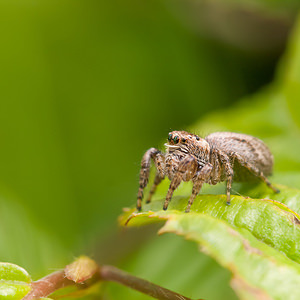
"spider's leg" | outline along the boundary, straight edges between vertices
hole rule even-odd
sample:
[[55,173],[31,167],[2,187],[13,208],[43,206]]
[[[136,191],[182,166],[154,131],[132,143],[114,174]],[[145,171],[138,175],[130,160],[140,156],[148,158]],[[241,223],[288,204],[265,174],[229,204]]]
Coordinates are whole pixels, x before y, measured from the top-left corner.
[[150,190],[148,197],[146,201],[146,203],[150,203],[151,201],[151,199],[156,190],[157,187],[164,178],[165,177],[161,177],[161,175],[157,172],[155,176],[154,182]]
[[156,168],[157,170],[155,177],[154,182],[150,190],[146,203],[150,203],[152,197],[155,192],[157,187],[164,178],[164,160],[165,158],[163,154],[159,153],[157,155],[153,156],[153,160]]
[[215,184],[220,182],[222,170],[221,169],[221,163],[219,159],[218,153],[219,152],[211,148],[210,161],[210,162],[213,166],[213,168],[210,174],[210,178],[211,184]]
[[185,211],[186,213],[190,211],[191,206],[193,203],[195,198],[199,193],[205,180],[209,177],[213,168],[211,164],[210,163],[206,165],[198,172],[198,173],[196,177],[193,181],[194,182],[191,196],[190,196],[187,207]]
[[162,168],[161,163],[163,160],[163,156],[160,151],[154,148],[150,148],[150,149],[146,151],[143,157],[141,162],[141,166],[139,184],[139,188],[137,198],[137,208],[140,212],[142,205],[143,191],[144,189],[147,185],[149,179],[150,167],[150,163],[152,158],[156,164],[159,174],[163,174],[163,166]]
[[276,193],[279,193],[280,191],[280,190],[273,186],[271,183],[263,173],[263,172],[259,170],[256,166],[246,161],[242,156],[237,153],[232,153],[233,160],[234,159],[236,159],[240,164],[241,165],[246,168],[253,174],[258,177],[269,187]]
[[170,201],[175,190],[183,180],[187,181],[193,178],[196,172],[198,164],[197,165],[197,160],[192,156],[188,156],[185,158],[179,163],[177,171],[171,181],[167,194],[163,207],[164,210],[167,210]]
[[[231,189],[233,178],[233,170],[232,165],[229,158],[225,153],[220,151],[219,154],[219,155],[222,165],[224,165],[227,179],[227,186],[226,191],[227,199],[226,204],[229,205],[230,205],[230,197]],[[233,159],[234,162],[234,156],[232,159]]]

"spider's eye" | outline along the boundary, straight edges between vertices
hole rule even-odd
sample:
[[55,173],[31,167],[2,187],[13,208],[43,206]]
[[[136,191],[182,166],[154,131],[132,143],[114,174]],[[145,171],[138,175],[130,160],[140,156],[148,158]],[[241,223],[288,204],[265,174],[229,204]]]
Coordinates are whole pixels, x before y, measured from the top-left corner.
[[176,135],[173,139],[174,144],[177,144],[179,140],[179,137],[177,136]]
[[172,140],[172,136],[171,132],[168,136],[168,141],[170,142]]
[[184,143],[186,142],[186,139],[184,138],[183,137],[181,141]]

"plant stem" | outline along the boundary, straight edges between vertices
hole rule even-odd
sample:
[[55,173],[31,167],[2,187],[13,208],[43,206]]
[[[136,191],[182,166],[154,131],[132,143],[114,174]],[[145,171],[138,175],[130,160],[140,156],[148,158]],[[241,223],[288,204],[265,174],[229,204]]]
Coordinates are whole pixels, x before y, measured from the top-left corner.
[[[100,280],[105,281],[113,281],[121,284],[141,292],[159,300],[192,300],[177,293],[164,288],[145,280],[131,275],[115,267],[107,265],[99,266],[99,271],[92,278],[98,279],[100,274]],[[31,292],[26,295],[22,300],[31,300],[38,299],[42,297],[46,297],[54,292],[59,289],[72,285],[77,284],[72,280],[66,278],[65,270],[61,270],[53,273],[39,280],[32,283],[32,288]]]
[[117,268],[112,266],[107,265],[100,267],[100,275],[102,280],[113,281],[117,282],[121,284],[136,290],[160,300],[192,300],[177,293],[164,288],[145,280],[131,275]]
[[51,294],[57,290],[67,286],[75,284],[74,282],[70,280],[65,277],[65,273],[62,269],[62,271],[58,271],[48,275],[45,277],[39,280],[32,283],[32,290],[22,299],[25,300],[29,300],[38,299],[44,297],[46,297]]

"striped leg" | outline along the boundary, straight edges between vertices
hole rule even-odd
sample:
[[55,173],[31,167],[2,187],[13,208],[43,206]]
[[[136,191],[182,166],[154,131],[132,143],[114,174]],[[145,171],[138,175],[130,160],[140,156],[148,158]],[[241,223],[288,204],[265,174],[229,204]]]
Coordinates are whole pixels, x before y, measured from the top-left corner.
[[150,203],[151,201],[151,199],[156,190],[157,187],[164,178],[165,177],[161,177],[161,175],[157,172],[155,177],[154,182],[149,193],[146,203]]
[[197,176],[196,177],[193,181],[194,182],[191,196],[190,196],[187,207],[185,211],[187,214],[190,210],[191,206],[193,203],[195,198],[199,193],[201,189],[203,184],[210,175],[213,168],[211,164],[207,164],[199,171]]
[[187,181],[193,178],[196,172],[198,164],[197,163],[196,159],[192,156],[187,156],[186,158],[179,163],[177,171],[171,181],[163,207],[164,210],[167,210],[169,203],[170,202],[172,197],[175,190],[183,180]]
[[142,206],[143,191],[146,186],[147,186],[149,178],[150,170],[150,165],[151,159],[153,160],[156,166],[159,175],[163,177],[163,167],[164,157],[162,153],[158,150],[154,148],[149,148],[151,149],[147,150],[143,157],[141,162],[141,166],[139,184],[139,188],[137,198],[137,210],[140,211]]

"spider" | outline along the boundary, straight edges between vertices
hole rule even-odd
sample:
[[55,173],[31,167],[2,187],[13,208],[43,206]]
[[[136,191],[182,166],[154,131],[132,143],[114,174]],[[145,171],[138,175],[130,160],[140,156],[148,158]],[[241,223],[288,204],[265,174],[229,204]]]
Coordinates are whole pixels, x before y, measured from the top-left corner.
[[204,138],[198,136],[184,131],[171,131],[168,136],[168,143],[165,144],[166,148],[165,154],[155,148],[151,148],[146,151],[142,159],[141,164],[139,187],[137,198],[137,208],[140,212],[142,205],[143,191],[148,182],[150,170],[150,163],[152,158],[156,168],[156,173],[153,185],[150,190],[146,203],[149,203],[159,183],[167,176],[170,180],[170,184],[163,207],[166,211],[170,201],[175,190],[182,181],[193,181],[192,193],[189,199],[185,212],[189,212],[195,198],[201,190],[203,183],[207,183],[213,185],[226,180],[227,184],[226,194],[228,206],[230,203],[230,196],[232,181],[250,181],[256,178],[266,183],[276,194],[280,191],[272,185],[266,177],[272,173],[273,161],[273,156],[267,146],[259,139],[249,135],[229,132],[219,132],[213,133]]

